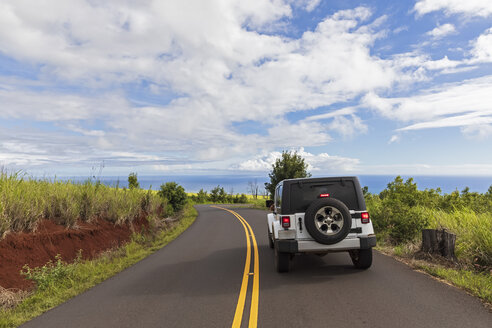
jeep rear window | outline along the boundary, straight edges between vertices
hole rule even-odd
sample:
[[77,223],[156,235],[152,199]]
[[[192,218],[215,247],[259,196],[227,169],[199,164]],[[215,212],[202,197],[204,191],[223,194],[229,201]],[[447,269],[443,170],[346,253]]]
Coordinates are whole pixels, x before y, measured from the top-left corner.
[[350,210],[360,210],[357,198],[357,195],[353,181],[348,180],[344,180],[343,183],[341,181],[309,183],[295,183],[291,185],[291,205],[290,209],[295,213],[304,213],[313,200],[318,199],[321,194],[329,194],[329,197],[337,199],[343,202]]

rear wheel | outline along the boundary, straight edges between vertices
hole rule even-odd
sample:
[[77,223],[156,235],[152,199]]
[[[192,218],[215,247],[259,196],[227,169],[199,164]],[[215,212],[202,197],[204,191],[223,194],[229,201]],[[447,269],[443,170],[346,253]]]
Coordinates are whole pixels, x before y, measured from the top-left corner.
[[349,251],[350,256],[355,267],[359,269],[368,269],[372,264],[372,248],[367,249],[353,250]]
[[290,268],[290,257],[291,257],[289,253],[278,252],[278,251],[275,247],[275,268],[278,273],[288,272]]

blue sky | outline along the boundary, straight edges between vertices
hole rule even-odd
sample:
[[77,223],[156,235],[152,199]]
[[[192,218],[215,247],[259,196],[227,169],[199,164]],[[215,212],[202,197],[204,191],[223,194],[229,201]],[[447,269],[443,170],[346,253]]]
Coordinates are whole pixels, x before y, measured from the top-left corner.
[[123,175],[137,171],[139,175],[234,174],[258,176],[266,173],[283,150],[295,150],[305,157],[313,174],[492,175],[492,6],[488,0],[339,1],[241,0],[120,1],[116,2],[75,0],[34,2],[21,0],[0,2],[0,165],[9,170],[23,170],[34,175],[89,175],[92,167],[104,164],[104,175]]

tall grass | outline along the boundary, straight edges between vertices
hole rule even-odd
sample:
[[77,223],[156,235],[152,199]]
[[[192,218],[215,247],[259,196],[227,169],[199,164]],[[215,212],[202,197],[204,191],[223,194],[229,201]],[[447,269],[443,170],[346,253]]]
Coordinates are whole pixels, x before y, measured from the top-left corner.
[[447,229],[456,234],[456,254],[459,260],[465,264],[478,264],[487,268],[492,267],[492,185],[485,194],[471,192],[466,188],[460,192],[456,191],[449,194],[442,194],[439,189],[418,190],[417,186],[410,177],[406,182],[400,177],[396,177],[394,181],[388,184],[388,187],[379,194],[370,194],[365,187],[366,204],[370,213],[379,241],[387,244],[398,245],[420,242],[421,230],[425,228]]
[[435,229],[440,229],[445,228],[457,235],[455,252],[457,257],[461,260],[470,263],[468,264],[492,265],[492,213],[477,213],[468,207],[460,210],[454,210],[450,212],[446,212],[442,210],[432,209],[427,209],[427,214],[430,219],[429,227]]
[[64,181],[37,180],[18,173],[10,173],[0,172],[0,238],[10,231],[34,230],[40,219],[48,219],[53,220],[57,223],[69,227],[74,226],[78,219],[87,222],[97,219],[103,219],[119,224],[132,221],[142,213],[151,214],[161,213],[166,206],[166,201],[153,192],[139,189],[122,189],[117,187],[111,187],[89,181],[82,183],[75,183]]

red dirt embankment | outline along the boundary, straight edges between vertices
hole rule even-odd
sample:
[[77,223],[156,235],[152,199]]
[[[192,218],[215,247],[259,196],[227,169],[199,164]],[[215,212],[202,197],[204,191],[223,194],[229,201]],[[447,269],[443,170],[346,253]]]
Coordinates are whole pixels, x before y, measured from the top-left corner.
[[54,261],[56,255],[60,254],[63,261],[72,262],[82,249],[82,259],[91,259],[106,250],[123,244],[129,241],[133,231],[139,231],[147,222],[143,216],[132,224],[115,225],[105,220],[99,220],[93,223],[79,222],[76,229],[68,229],[49,220],[41,220],[35,232],[29,232],[9,233],[0,243],[0,286],[7,288],[17,288],[25,290],[32,288],[32,282],[20,275],[20,271],[25,264],[32,268],[44,265],[50,260]]

